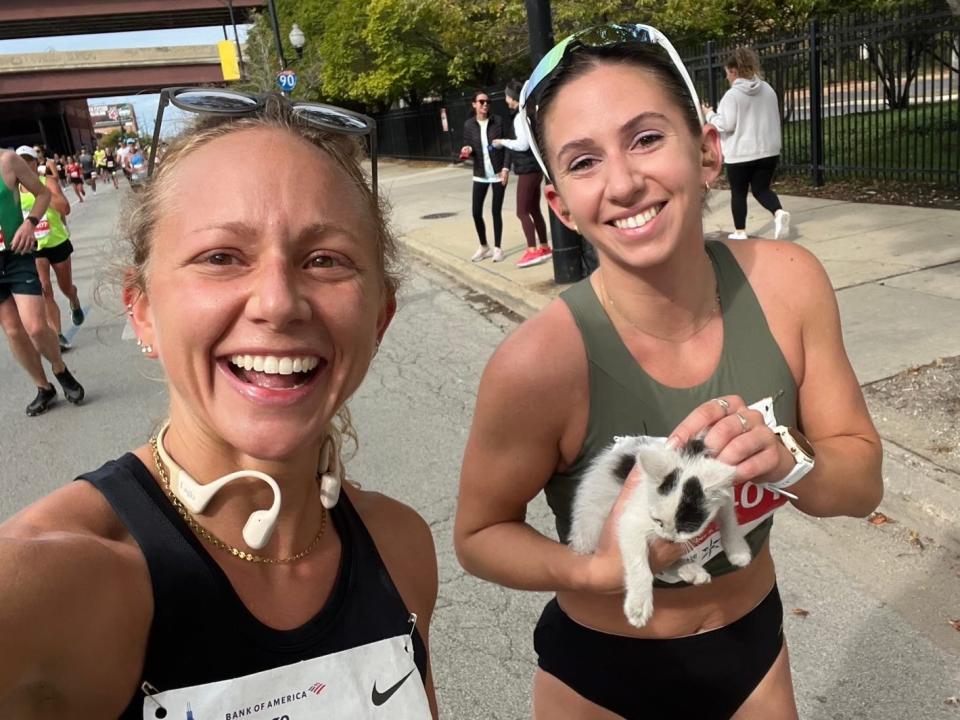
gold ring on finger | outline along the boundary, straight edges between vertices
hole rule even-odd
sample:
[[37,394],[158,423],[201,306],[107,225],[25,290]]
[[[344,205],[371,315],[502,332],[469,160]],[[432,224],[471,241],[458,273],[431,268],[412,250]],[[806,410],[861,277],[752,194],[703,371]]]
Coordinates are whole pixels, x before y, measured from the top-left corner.
[[727,415],[730,407],[729,402],[722,398],[715,398],[714,401],[720,405],[724,412],[725,417]]
[[734,413],[740,422],[741,428],[741,433],[747,432],[748,428],[748,423],[745,417],[738,412]]

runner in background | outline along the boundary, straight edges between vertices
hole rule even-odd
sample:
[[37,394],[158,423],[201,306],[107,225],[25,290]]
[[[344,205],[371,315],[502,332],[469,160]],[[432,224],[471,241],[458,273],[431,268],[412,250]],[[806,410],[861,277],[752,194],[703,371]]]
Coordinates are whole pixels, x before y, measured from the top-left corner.
[[[30,146],[22,146],[16,150],[17,154],[24,158],[28,165],[36,165],[37,172],[38,176],[43,177],[45,176],[59,178],[60,169],[55,161],[47,157],[44,146],[39,145],[31,148]],[[30,151],[25,158],[22,150]]]
[[130,178],[130,174],[128,162],[128,156],[132,151],[132,149],[136,142],[133,138],[127,138],[120,146],[117,151],[117,161],[121,170],[129,182]]
[[83,185],[83,178],[81,166],[73,156],[68,156],[66,162],[66,173],[79,201],[84,203],[85,193]]
[[[69,302],[73,324],[78,327],[85,320],[77,289],[73,283],[71,257],[73,249],[65,219],[70,212],[70,206],[55,177],[49,175],[40,178],[51,194],[50,204],[35,230],[37,249],[35,256],[37,271],[42,287],[48,322],[57,334],[61,351],[71,350],[72,346],[63,333],[60,309],[55,299],[51,279],[51,265],[56,275],[59,288]],[[26,218],[35,206],[35,195],[21,184],[19,189],[22,212]],[[34,159],[33,150],[28,146],[22,146],[16,152],[27,162]]]
[[81,167],[83,178],[90,186],[96,194],[96,174],[93,157],[85,145],[81,147],[81,152],[77,159]]
[[66,165],[65,158],[59,154],[54,154],[54,161],[61,188],[66,188],[67,184]]
[[[34,233],[49,205],[52,193],[40,181],[34,170],[12,151],[0,150],[0,322],[7,337],[12,354],[38,387],[37,397],[25,409],[28,417],[43,413],[56,398],[57,392],[46,376],[40,357],[47,359],[69,402],[78,403],[83,400],[84,390],[64,364],[56,335],[47,323],[41,285],[37,272],[35,259],[36,239]],[[35,205],[25,218],[22,213],[18,196],[18,184],[22,184],[36,196]]]
[[93,153],[93,159],[95,167],[95,173],[102,181],[106,182],[106,153],[104,149],[98,146]]
[[105,172],[108,178],[112,183],[115,189],[119,187],[117,178],[117,174],[120,170],[114,149],[111,147],[106,149],[105,166]]

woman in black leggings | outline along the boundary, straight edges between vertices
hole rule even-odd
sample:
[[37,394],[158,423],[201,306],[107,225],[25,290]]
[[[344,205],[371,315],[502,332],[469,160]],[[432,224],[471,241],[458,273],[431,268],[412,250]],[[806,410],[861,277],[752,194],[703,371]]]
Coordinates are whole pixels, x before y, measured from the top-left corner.
[[735,240],[746,239],[747,191],[751,190],[753,195],[762,206],[774,215],[774,239],[785,238],[789,231],[790,214],[783,209],[777,196],[770,186],[778,162],[782,144],[780,116],[776,93],[762,78],[758,56],[748,48],[737,48],[725,63],[726,76],[732,86],[722,99],[715,113],[709,105],[703,104],[706,121],[712,124],[720,131],[723,152],[731,193],[731,206],[735,230],[728,237]]
[[[473,176],[472,213],[479,241],[479,246],[470,259],[475,262],[491,257],[495,263],[504,260],[501,246],[503,225],[502,216],[502,206],[509,172],[504,163],[504,150],[493,145],[493,141],[504,138],[504,126],[499,116],[491,116],[489,112],[489,95],[481,90],[474,94],[472,105],[476,114],[465,121],[460,160],[473,157]],[[493,188],[492,212],[494,227],[494,247],[492,252],[488,245],[482,211],[488,188]]]
[[[505,100],[511,111],[515,113],[513,121],[513,139],[495,140],[491,143],[498,148],[503,147],[508,150],[506,164],[516,175],[518,180],[516,197],[517,215],[521,223],[527,244],[527,249],[517,262],[517,267],[524,268],[545,262],[551,258],[552,252],[548,242],[545,220],[540,206],[540,188],[543,177],[536,160],[529,148],[529,141],[526,128],[518,111],[521,83],[514,80],[507,84],[505,91]],[[539,237],[539,249],[536,243]]]

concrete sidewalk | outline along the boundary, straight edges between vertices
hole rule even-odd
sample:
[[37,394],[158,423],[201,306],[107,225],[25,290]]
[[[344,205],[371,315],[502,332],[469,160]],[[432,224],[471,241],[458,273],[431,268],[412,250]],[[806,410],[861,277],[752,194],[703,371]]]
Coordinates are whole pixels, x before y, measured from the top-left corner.
[[[782,195],[783,206],[792,213],[791,239],[812,251],[824,265],[838,294],[847,348],[862,385],[941,358],[960,354],[960,211],[858,203]],[[434,165],[384,161],[379,180],[392,202],[395,227],[409,251],[467,285],[483,292],[526,318],[544,306],[564,289],[553,282],[552,263],[519,270],[514,264],[526,246],[515,211],[515,185],[512,179],[504,205],[504,263],[468,261],[477,244],[470,211],[471,187],[470,169],[461,165]],[[725,237],[732,229],[728,191],[714,191],[703,220],[707,237]],[[750,197],[747,227],[752,236],[772,237],[772,217]],[[492,233],[488,199],[485,207],[489,238]]]
[[[838,295],[846,347],[860,382],[865,385],[932,362],[939,358],[960,355],[960,211],[868,204],[782,195],[783,206],[792,213],[791,239],[812,251],[824,264]],[[485,294],[526,318],[555,298],[563,288],[554,282],[552,263],[519,270],[514,264],[526,247],[515,209],[515,181],[511,179],[503,209],[505,262],[469,262],[477,243],[470,211],[472,182],[468,166],[385,160],[380,169],[381,187],[392,202],[395,227],[408,252],[467,286]],[[931,467],[922,472],[888,453],[885,469],[889,501],[906,498],[909,506],[896,507],[898,513],[912,513],[922,506],[918,519],[932,517],[960,545],[960,475],[943,467],[915,440],[924,436],[923,420],[903,418],[885,408],[872,408],[875,421],[889,448],[896,445],[931,461]],[[728,191],[714,191],[703,221],[708,238],[724,238],[732,229]],[[772,237],[772,217],[750,197],[747,227],[750,235]],[[488,237],[492,240],[489,197],[485,206]]]

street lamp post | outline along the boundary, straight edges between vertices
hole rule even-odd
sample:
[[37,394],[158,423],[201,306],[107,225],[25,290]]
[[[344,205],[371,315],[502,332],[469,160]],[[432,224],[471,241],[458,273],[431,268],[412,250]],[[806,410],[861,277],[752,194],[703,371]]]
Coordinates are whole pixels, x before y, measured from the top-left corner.
[[287,63],[283,49],[279,29],[279,21],[274,0],[268,0],[268,11],[276,44],[282,71],[287,68]]
[[289,39],[296,52],[298,60],[301,60],[303,56],[303,52],[306,42],[306,38],[303,32],[295,22],[289,34]]

